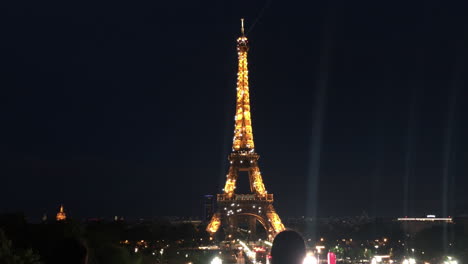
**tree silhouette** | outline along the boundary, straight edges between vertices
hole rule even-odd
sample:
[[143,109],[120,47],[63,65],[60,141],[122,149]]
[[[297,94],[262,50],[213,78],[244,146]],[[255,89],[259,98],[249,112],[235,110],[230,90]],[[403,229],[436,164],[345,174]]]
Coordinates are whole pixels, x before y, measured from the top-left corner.
[[0,263],[11,264],[41,264],[40,257],[33,252],[31,248],[23,251],[21,250],[14,250],[12,245],[12,241],[7,238],[3,230],[0,228]]

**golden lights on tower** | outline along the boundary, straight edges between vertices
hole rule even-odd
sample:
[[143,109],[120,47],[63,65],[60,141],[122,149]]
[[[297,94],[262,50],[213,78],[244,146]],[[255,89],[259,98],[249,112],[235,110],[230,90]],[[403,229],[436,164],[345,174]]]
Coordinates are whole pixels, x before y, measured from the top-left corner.
[[[238,67],[237,78],[236,110],[235,115],[234,134],[232,152],[229,156],[230,165],[225,185],[223,190],[224,194],[218,194],[217,199],[219,207],[218,212],[212,216],[211,220],[206,229],[212,236],[216,233],[223,222],[227,231],[234,233],[238,222],[232,218],[237,216],[242,217],[254,217],[263,224],[268,233],[269,240],[273,238],[275,234],[284,230],[285,228],[280,219],[273,206],[273,195],[267,193],[258,164],[259,155],[255,152],[251,116],[250,100],[249,95],[248,66],[247,54],[249,49],[247,37],[245,35],[243,18],[241,21],[241,35],[237,40]],[[236,194],[236,186],[238,177],[240,172],[248,172],[251,193],[245,194]],[[232,234],[228,234],[230,239]]]
[[59,211],[56,216],[56,220],[58,221],[62,221],[66,220],[66,214],[65,214],[63,205],[61,205]]
[[278,215],[275,211],[272,211],[268,213],[267,212],[267,216],[269,221],[272,225],[275,232],[276,233],[278,233],[286,229],[281,221],[280,217]]
[[216,233],[219,228],[221,224],[220,214],[214,214],[206,230],[211,234],[212,234]]
[[244,24],[242,18],[241,35],[237,40],[238,63],[237,84],[237,92],[234,135],[233,144],[233,151],[252,151],[254,148],[253,134],[250,110],[249,86],[248,77],[248,63],[247,59],[248,45],[248,40],[244,33]]
[[234,179],[228,179],[226,182],[224,190],[224,191],[228,196],[230,199],[234,193],[235,186],[236,184],[236,180]]
[[262,177],[260,171],[258,167],[253,167],[251,173],[252,176],[251,177],[253,178],[251,182],[253,182],[253,188],[257,194],[261,197],[265,197],[267,193],[267,192],[263,183]]

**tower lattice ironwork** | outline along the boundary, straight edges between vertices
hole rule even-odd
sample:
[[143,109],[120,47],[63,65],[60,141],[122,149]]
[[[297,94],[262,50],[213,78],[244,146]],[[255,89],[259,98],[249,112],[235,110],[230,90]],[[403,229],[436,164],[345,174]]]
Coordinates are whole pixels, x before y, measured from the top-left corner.
[[[224,229],[226,237],[231,238],[239,231],[239,221],[246,220],[249,226],[249,232],[255,232],[257,221],[265,228],[269,239],[273,239],[274,235],[284,230],[284,226],[281,221],[273,206],[273,194],[267,193],[262,178],[258,163],[259,155],[255,152],[251,117],[249,91],[247,54],[249,49],[248,40],[244,32],[244,24],[242,18],[241,23],[241,35],[237,40],[238,66],[235,123],[232,151],[228,158],[230,165],[224,189],[224,193],[217,195],[218,210],[212,217],[210,222],[207,227],[207,231],[213,236],[222,226]],[[239,194],[235,193],[236,185],[239,173],[244,171],[248,173],[250,185],[250,193],[246,194]]]

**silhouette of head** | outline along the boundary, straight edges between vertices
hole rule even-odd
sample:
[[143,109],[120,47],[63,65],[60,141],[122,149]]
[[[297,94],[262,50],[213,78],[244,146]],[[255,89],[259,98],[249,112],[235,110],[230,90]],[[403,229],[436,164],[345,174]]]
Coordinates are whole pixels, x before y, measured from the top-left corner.
[[275,237],[271,251],[271,264],[302,264],[306,254],[306,250],[304,241],[302,237],[297,233],[293,231],[283,231]]

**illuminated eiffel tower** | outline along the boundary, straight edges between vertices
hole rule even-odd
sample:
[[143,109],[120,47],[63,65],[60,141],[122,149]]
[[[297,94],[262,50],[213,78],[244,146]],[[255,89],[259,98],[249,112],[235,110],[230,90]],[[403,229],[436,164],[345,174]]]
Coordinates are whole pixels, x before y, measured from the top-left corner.
[[[242,18],[241,23],[241,35],[237,40],[238,63],[237,86],[237,93],[234,136],[232,151],[228,158],[230,165],[224,189],[224,193],[217,195],[218,210],[213,216],[207,227],[207,231],[213,236],[217,232],[220,227],[223,227],[227,238],[230,239],[235,237],[240,230],[239,225],[242,221],[247,223],[249,229],[244,231],[255,234],[258,221],[265,229],[270,241],[274,236],[285,229],[280,219],[273,206],[273,194],[267,193],[262,178],[258,164],[259,155],[254,151],[254,146],[250,107],[248,78],[247,55],[249,47],[247,38],[244,33],[244,24]],[[247,194],[236,194],[235,191],[239,172],[248,172],[251,193]]]

